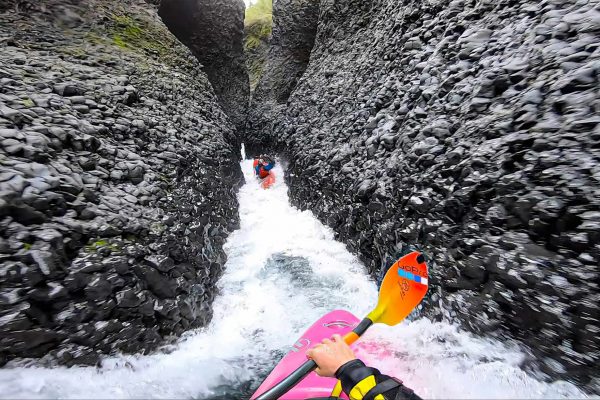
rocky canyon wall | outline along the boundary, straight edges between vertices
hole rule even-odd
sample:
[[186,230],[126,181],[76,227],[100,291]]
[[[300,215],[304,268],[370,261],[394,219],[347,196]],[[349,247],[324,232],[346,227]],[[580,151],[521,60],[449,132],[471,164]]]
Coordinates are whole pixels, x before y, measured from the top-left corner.
[[[410,245],[421,249],[430,257],[432,294],[425,311],[432,317],[457,319],[474,331],[515,338],[528,346],[542,371],[557,378],[574,379],[598,390],[598,364],[600,357],[600,129],[598,79],[600,68],[600,12],[597,3],[585,1],[465,0],[416,1],[378,0],[321,0],[316,40],[308,67],[286,103],[268,116],[269,124],[259,124],[248,141],[280,151],[289,163],[286,177],[294,204],[312,211],[335,230],[338,237],[362,257],[373,275]],[[269,62],[285,56],[274,44]]]
[[238,224],[236,189],[242,179],[234,127],[224,112],[199,62],[165,28],[152,5],[136,1],[54,1],[30,2],[17,0],[3,4],[0,25],[0,365],[14,357],[37,357],[68,364],[96,364],[103,353],[149,351],[168,338],[204,324],[211,318],[211,302],[226,258],[222,248],[225,238]]
[[244,13],[245,5],[243,0],[161,0],[159,14],[165,23],[178,39],[189,48],[201,63],[213,87],[222,107],[229,116],[240,134],[244,124],[249,100],[250,88],[243,47],[244,29]]
[[253,93],[245,131],[243,137],[249,153],[260,153],[263,148],[269,147],[270,143],[262,141],[266,133],[272,131],[274,123],[285,110],[287,100],[307,67],[312,49],[314,44],[318,20],[319,0],[276,0],[273,5],[273,29],[269,44],[269,48],[263,73]]

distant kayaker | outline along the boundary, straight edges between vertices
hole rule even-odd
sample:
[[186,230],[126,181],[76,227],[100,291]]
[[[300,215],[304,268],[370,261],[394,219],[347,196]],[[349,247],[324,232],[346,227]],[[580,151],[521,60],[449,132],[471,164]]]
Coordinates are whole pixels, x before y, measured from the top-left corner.
[[253,164],[255,171],[255,175],[262,179],[266,178],[269,174],[269,172],[275,165],[274,160],[270,157],[266,155],[262,155],[255,159]]
[[308,358],[314,360],[318,366],[316,372],[319,376],[328,377],[335,377],[341,381],[343,391],[352,400],[419,400],[421,398],[395,378],[381,374],[377,369],[367,367],[361,360],[357,359],[351,348],[346,344],[340,335],[334,335],[332,339],[326,339],[312,348],[306,353]]

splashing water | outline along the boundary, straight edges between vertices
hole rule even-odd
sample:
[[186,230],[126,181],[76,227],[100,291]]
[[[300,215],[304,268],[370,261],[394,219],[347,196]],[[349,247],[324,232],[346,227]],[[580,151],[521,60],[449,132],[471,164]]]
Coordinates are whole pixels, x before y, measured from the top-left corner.
[[[247,181],[239,193],[241,228],[230,236],[225,246],[228,258],[225,272],[218,284],[220,294],[214,302],[214,318],[207,328],[187,333],[169,354],[162,353],[146,356],[119,356],[104,361],[101,369],[86,367],[29,368],[14,366],[0,370],[0,398],[171,398],[232,399],[248,397],[295,340],[312,322],[333,309],[348,309],[360,317],[373,307],[377,296],[377,288],[358,260],[333,238],[333,232],[322,224],[308,211],[302,212],[290,206],[281,167],[274,168],[278,180],[270,190],[263,190],[253,177],[252,162],[248,160],[241,163]],[[433,323],[425,319],[404,323],[397,327],[375,326],[363,338],[363,347],[368,349],[367,363],[401,379],[421,396],[429,398],[533,398],[586,397],[575,385],[564,382],[544,383],[525,373],[518,366],[523,357],[519,350],[494,340],[477,338],[447,323]]]

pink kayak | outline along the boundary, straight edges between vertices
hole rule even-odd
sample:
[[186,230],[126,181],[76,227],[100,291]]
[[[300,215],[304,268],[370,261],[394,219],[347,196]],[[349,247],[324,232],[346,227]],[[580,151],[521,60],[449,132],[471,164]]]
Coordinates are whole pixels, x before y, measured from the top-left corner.
[[[309,328],[293,346],[287,354],[271,372],[254,394],[252,400],[278,383],[306,361],[307,359],[305,354],[307,350],[324,339],[329,338],[336,334],[343,336],[357,326],[360,321],[355,315],[343,310],[335,310],[322,317]],[[327,378],[319,377],[315,372],[311,372],[306,378],[299,383],[280,399],[306,399],[331,396],[338,381],[334,378]],[[338,398],[345,399],[349,398],[342,393]],[[358,350],[353,346],[354,351]]]

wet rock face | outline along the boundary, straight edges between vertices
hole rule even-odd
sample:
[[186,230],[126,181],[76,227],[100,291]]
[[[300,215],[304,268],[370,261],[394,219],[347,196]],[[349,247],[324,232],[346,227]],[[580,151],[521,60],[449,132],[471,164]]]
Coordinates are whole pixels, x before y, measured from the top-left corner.
[[261,20],[250,24],[246,23],[245,27],[244,50],[246,58],[246,64],[249,75],[251,92],[254,91],[262,74],[263,74],[269,48],[269,40],[271,35],[272,21],[270,20],[265,21]]
[[310,64],[290,98],[286,111],[272,117],[271,130],[255,131],[262,143],[271,143],[289,157],[288,180],[294,203],[304,209],[309,209],[335,229],[339,237],[360,255],[374,274],[410,244],[423,249],[429,257],[434,288],[427,309],[431,316],[457,318],[471,329],[519,339],[531,348],[538,366],[547,374],[588,384],[597,375],[600,351],[599,292],[600,238],[600,130],[598,86],[600,11],[590,2],[435,1],[372,1],[321,2],[319,29]]
[[[225,259],[221,244],[238,223],[236,189],[242,178],[233,127],[220,107],[200,64],[163,26],[155,11],[140,2],[101,2],[107,8],[96,8],[93,1],[77,7],[57,1],[22,15],[14,12],[0,14],[0,246],[0,360],[5,361],[17,357],[42,357],[68,364],[95,364],[102,353],[150,351],[167,337],[204,324],[211,318],[211,303],[215,294],[214,284],[221,273]],[[59,9],[60,18],[52,13]]]
[[267,60],[264,71],[252,96],[251,108],[249,114],[245,142],[247,146],[247,151],[259,153],[264,145],[261,141],[264,131],[270,131],[273,123],[284,109],[285,104],[307,67],[316,36],[319,8],[319,2],[315,0],[276,0],[273,5],[273,30],[269,45]]
[[266,66],[253,96],[253,102],[274,101],[280,104],[285,103],[302,75],[306,69],[314,43],[318,18],[319,2],[315,0],[276,0],[273,5],[273,32],[270,40]]
[[250,91],[248,74],[246,68],[243,48],[244,26],[244,13],[245,5],[243,0],[161,0],[159,14],[165,23],[177,38],[189,48],[201,63],[212,85],[223,108],[240,131],[245,121]]

